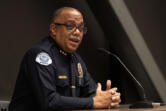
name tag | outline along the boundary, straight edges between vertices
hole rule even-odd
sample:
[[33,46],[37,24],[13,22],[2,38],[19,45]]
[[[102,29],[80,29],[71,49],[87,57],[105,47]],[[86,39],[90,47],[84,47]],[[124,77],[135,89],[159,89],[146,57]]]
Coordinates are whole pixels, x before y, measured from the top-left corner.
[[62,76],[58,76],[58,79],[67,79],[67,76],[63,75],[64,76],[60,75]]

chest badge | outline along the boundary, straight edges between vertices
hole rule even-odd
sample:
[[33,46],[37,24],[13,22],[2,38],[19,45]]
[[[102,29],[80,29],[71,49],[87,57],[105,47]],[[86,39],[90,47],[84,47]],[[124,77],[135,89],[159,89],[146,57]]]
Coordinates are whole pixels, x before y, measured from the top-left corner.
[[83,72],[82,67],[80,63],[77,64],[77,65],[79,76],[79,78],[83,78]]
[[77,64],[77,66],[79,75],[78,78],[79,76],[78,82],[79,87],[82,83],[83,73],[82,67],[80,63]]
[[48,66],[48,65],[52,64],[52,60],[50,56],[46,53],[44,52],[42,52],[38,54],[36,58],[36,62],[37,62],[42,65]]

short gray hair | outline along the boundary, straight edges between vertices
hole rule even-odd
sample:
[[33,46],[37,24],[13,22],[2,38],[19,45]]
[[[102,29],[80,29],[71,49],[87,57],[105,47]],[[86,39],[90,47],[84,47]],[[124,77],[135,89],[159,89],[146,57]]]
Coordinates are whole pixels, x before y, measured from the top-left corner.
[[59,17],[63,11],[68,10],[78,11],[82,16],[82,14],[78,9],[70,7],[62,7],[54,11],[51,18],[51,22],[53,22],[55,18]]

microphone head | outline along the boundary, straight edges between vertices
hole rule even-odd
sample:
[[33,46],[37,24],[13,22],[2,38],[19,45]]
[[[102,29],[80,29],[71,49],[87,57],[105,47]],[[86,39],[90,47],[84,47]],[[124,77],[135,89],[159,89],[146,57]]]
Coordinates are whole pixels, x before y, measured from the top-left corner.
[[100,52],[105,53],[109,55],[112,54],[110,52],[103,48],[98,48],[97,50]]
[[117,55],[103,48],[98,48],[97,50],[100,52],[113,56],[117,58],[119,58]]

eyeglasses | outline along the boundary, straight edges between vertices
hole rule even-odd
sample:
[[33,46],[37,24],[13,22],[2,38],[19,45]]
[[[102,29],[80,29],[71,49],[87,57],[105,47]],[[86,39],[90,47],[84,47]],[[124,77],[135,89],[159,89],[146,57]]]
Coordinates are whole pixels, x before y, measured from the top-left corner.
[[56,25],[61,25],[65,26],[68,31],[75,32],[77,28],[81,33],[82,31],[84,35],[85,34],[87,33],[87,27],[83,26],[77,26],[74,24],[67,24],[57,23],[53,23]]

